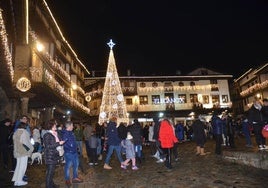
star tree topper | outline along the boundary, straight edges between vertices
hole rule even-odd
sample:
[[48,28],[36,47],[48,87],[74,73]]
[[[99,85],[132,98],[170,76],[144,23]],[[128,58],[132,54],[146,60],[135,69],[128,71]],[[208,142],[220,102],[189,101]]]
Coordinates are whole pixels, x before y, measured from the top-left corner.
[[107,42],[107,44],[110,48],[112,51],[112,49],[115,44],[112,40],[111,38],[108,44]]

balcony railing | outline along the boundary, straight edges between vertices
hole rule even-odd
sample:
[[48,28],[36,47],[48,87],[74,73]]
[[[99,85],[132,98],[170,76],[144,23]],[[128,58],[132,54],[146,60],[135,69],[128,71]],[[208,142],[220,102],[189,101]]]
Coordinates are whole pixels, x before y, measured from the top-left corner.
[[90,109],[85,106],[77,100],[75,99],[65,91],[63,87],[57,82],[52,74],[47,70],[45,70],[44,79],[45,83],[52,89],[58,93],[63,99],[70,104],[70,106],[80,109],[86,113],[88,114],[90,113]]
[[250,94],[264,89],[268,87],[268,80],[265,81],[261,83],[254,84],[254,85],[246,89],[241,92],[240,93],[241,96],[244,97]]

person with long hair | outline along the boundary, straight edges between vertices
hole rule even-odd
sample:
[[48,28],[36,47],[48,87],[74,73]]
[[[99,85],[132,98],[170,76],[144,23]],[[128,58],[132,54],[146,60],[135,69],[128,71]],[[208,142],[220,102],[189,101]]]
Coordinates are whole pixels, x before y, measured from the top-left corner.
[[57,131],[56,121],[53,119],[51,119],[47,124],[46,130],[47,128],[48,132],[45,133],[43,138],[44,150],[44,155],[46,166],[46,188],[54,188],[59,187],[54,183],[53,179],[56,166],[56,165],[60,159],[60,156],[58,151],[57,148],[65,143],[65,141],[61,141],[58,136]]

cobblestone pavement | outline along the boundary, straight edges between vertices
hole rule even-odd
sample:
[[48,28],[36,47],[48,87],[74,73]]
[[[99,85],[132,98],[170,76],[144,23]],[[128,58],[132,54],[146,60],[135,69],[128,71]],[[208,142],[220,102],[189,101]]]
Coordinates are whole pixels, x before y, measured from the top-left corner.
[[[85,169],[85,173],[79,172],[80,176],[84,179],[84,183],[78,184],[73,184],[70,188],[80,188],[97,187],[101,188],[105,187],[114,188],[145,188],[149,187],[158,188],[166,187],[173,188],[224,188],[228,187],[237,188],[265,188],[268,184],[268,170],[264,170],[248,166],[237,164],[223,160],[222,157],[217,157],[214,153],[214,140],[208,140],[205,147],[206,152],[212,152],[205,156],[195,156],[195,142],[186,142],[179,145],[179,162],[172,161],[173,169],[169,171],[165,168],[163,163],[157,164],[155,158],[150,157],[148,146],[144,146],[144,150],[145,158],[139,166],[140,169],[133,172],[129,166],[127,170],[122,170],[114,154],[110,164],[114,168],[111,170],[103,170],[103,161],[100,161],[99,165],[91,168],[83,159],[83,164]],[[29,179],[28,185],[24,187],[32,188],[41,187],[41,188],[45,187],[45,165],[29,164],[27,171]],[[63,164],[56,169],[55,179],[55,183],[61,187],[65,187],[63,175]],[[7,172],[1,172],[0,181],[4,182],[4,187],[13,187],[10,181],[12,174]],[[250,149],[245,148],[243,138],[238,138],[236,141],[237,149],[232,150],[258,152],[256,148]],[[231,149],[224,148],[223,150],[231,150]]]

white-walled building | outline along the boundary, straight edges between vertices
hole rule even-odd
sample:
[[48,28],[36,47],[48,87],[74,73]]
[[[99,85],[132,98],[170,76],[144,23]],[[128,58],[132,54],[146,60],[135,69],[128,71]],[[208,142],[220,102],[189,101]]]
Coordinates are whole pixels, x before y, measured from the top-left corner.
[[233,108],[236,113],[239,114],[246,112],[251,106],[253,102],[254,98],[256,98],[256,97],[260,99],[268,98],[268,63],[264,63],[266,64],[260,66],[257,68],[251,68],[243,74],[238,78],[234,80],[233,85],[232,91],[233,91],[232,95],[234,100],[234,103]]
[[[213,111],[213,109],[228,109],[232,107],[232,102],[230,98],[229,83],[233,76],[231,75],[226,75],[203,68],[199,68],[184,76],[183,75],[173,76],[131,76],[119,77],[130,120],[136,118],[142,118],[141,121],[151,121],[152,118],[160,115],[172,117],[175,121],[179,119],[186,119],[190,117],[192,112],[198,113],[207,114]],[[91,101],[89,103],[89,107],[91,110],[91,117],[98,117],[105,77],[89,77],[85,79],[86,91],[91,97]]]

